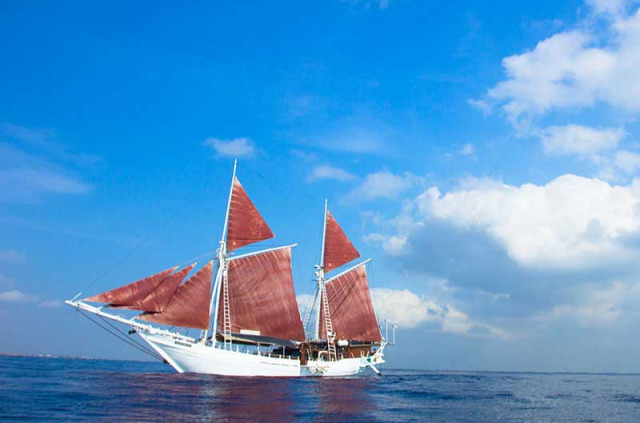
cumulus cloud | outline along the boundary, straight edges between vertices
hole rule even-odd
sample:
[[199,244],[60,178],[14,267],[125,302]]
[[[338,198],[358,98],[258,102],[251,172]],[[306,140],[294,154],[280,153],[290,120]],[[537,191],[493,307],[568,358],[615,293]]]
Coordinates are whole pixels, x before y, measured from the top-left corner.
[[[382,288],[373,288],[370,292],[374,310],[379,321],[383,326],[386,319],[402,328],[414,328],[424,324],[437,325],[442,332],[463,335],[480,335],[507,336],[506,332],[496,327],[475,321],[466,314],[458,310],[450,304],[439,304],[435,299],[423,297],[422,298],[407,289],[401,290]],[[302,320],[305,324],[314,306],[315,296],[308,294],[301,294],[296,296],[299,306]]]
[[541,316],[541,320],[556,319],[569,319],[575,322],[581,326],[589,328],[610,326],[618,321],[624,313],[626,308],[630,306],[634,308],[640,298],[640,284],[625,284],[617,281],[603,288],[587,286],[582,292],[577,294],[577,297],[574,302],[567,304],[562,304],[554,307],[550,313]]
[[587,156],[616,148],[624,135],[624,130],[620,128],[608,128],[598,129],[577,125],[570,124],[565,126],[554,126],[546,128],[541,134],[542,144],[545,152],[549,154],[571,154],[583,156]]
[[343,199],[348,202],[364,202],[379,199],[395,199],[410,188],[420,183],[422,179],[410,173],[395,174],[385,170],[379,172],[368,174],[363,181]]
[[528,266],[553,267],[595,266],[600,263],[637,258],[637,252],[625,246],[624,239],[637,233],[640,228],[640,182],[627,186],[613,186],[603,181],[571,175],[563,175],[545,185],[525,184],[521,186],[512,186],[505,184],[480,184],[474,188],[455,191],[442,195],[437,187],[432,187],[417,198],[417,206],[423,217],[442,220],[458,227],[482,230],[504,245],[509,255],[520,264]]
[[502,63],[507,77],[488,92],[488,97],[499,103],[514,124],[535,116],[559,109],[590,107],[600,102],[631,113],[640,112],[640,80],[637,76],[637,70],[640,66],[640,55],[637,48],[640,42],[640,10],[628,16],[623,13],[623,2],[596,0],[589,2],[596,12],[614,12],[615,16],[604,22],[605,30],[599,25],[581,27],[556,34],[538,43],[532,50],[504,58]]
[[239,138],[227,140],[216,138],[209,138],[204,141],[204,145],[210,148],[220,157],[245,158],[250,158],[255,156],[256,150],[254,143],[248,138]]
[[382,288],[372,288],[371,295],[376,314],[380,321],[388,320],[403,328],[414,328],[426,322],[438,323],[442,332],[458,334],[488,334],[498,336],[506,336],[506,333],[498,328],[472,320],[464,313],[458,310],[449,304],[440,305],[433,299],[420,297],[408,290],[398,290]]
[[327,179],[340,181],[344,182],[349,181],[356,179],[355,175],[352,174],[341,168],[336,167],[328,165],[321,165],[313,168],[310,175],[308,176],[307,181],[309,183]]

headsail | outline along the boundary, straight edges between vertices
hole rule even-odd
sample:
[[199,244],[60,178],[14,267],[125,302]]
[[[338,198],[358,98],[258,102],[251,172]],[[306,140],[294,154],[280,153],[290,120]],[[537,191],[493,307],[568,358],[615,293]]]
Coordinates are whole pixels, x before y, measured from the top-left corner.
[[340,226],[338,224],[331,213],[327,209],[326,216],[326,222],[324,250],[324,271],[328,272],[345,264],[361,256],[360,255]]
[[196,265],[196,263],[194,263],[189,266],[182,269],[164,279],[151,293],[137,304],[135,309],[147,312],[162,312],[169,302],[181,283],[184,279]]
[[[382,338],[372,304],[368,286],[365,266],[362,264],[344,273],[326,281],[325,286],[333,329],[336,335],[336,339],[343,339],[373,342],[380,342]],[[324,325],[320,325],[320,339],[326,339],[326,331]]]
[[207,264],[188,280],[178,288],[173,296],[162,312],[158,313],[145,313],[139,316],[139,319],[168,325],[201,329],[209,329],[210,325],[209,320],[209,306],[211,291],[211,281],[213,270],[213,259],[207,263]]
[[[305,337],[294,291],[291,263],[291,247],[284,247],[276,249],[228,260],[227,264],[228,268],[227,277],[222,284],[228,284],[229,304],[229,310],[232,333],[240,334],[255,335],[286,340],[303,341]],[[223,304],[218,308],[218,331],[224,331]]]
[[105,303],[125,308],[130,308],[137,309],[136,305],[146,297],[172,273],[179,267],[177,266],[171,268],[118,288],[93,296],[86,298],[85,301]]
[[227,241],[227,251],[231,251],[244,246],[250,244],[275,237],[273,233],[243,188],[238,179],[234,177],[229,209]]

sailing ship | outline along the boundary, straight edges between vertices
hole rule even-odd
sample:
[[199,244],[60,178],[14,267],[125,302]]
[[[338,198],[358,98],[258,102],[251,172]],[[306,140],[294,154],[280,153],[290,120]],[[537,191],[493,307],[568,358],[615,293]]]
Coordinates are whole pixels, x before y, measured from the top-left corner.
[[[372,305],[364,260],[335,275],[333,271],[361,257],[328,209],[325,201],[321,259],[315,270],[317,285],[315,300],[308,319],[309,337],[305,333],[294,289],[292,270],[292,250],[296,244],[241,254],[235,251],[249,245],[276,237],[263,218],[237,178],[235,161],[221,241],[214,257],[201,266],[194,262],[182,268],[173,267],[118,288],[82,299],[74,298],[64,302],[79,311],[106,321],[114,321],[130,327],[129,335],[136,334],[176,371],[233,376],[349,376],[357,374],[368,368],[380,373],[376,366],[384,363],[384,351],[388,343],[383,337]],[[131,318],[118,314],[119,308],[142,312]],[[189,336],[180,332],[179,328],[200,330],[200,337]]]

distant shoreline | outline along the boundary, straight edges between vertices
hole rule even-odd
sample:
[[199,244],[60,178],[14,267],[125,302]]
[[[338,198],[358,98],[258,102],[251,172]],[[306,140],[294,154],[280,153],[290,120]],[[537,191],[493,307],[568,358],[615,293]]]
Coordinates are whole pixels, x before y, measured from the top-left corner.
[[82,356],[71,356],[48,354],[31,354],[12,352],[0,352],[0,357],[12,357],[35,358],[67,359],[83,360],[100,361],[132,362],[153,363],[159,363],[159,361],[144,360],[126,359],[105,358],[101,358]]
[[[386,371],[403,372],[428,373],[464,374],[468,373],[473,374],[520,374],[524,375],[528,374],[537,375],[583,375],[606,376],[640,376],[640,372],[601,372],[559,371],[522,371],[478,370],[445,370],[423,369],[415,369],[387,368]],[[0,357],[44,358],[96,361],[131,362],[146,363],[161,363],[158,361],[127,359],[102,358],[79,356],[70,356],[47,354],[29,354],[13,352],[0,352]]]

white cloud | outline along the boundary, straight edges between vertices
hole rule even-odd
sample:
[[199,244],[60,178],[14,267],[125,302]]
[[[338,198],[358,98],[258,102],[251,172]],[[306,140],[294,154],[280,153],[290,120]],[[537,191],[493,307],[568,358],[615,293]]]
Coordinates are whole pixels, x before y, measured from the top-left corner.
[[46,301],[41,301],[38,305],[45,308],[58,308],[62,307],[64,303],[62,301],[58,300],[44,300]]
[[472,144],[470,143],[465,143],[458,151],[458,153],[462,155],[468,156],[472,156],[475,154],[475,150]]
[[402,327],[410,328],[415,327],[426,321],[434,321],[440,318],[443,312],[443,308],[436,304],[431,300],[421,298],[408,290],[397,290],[382,288],[372,288],[371,293],[372,301],[374,305],[377,316],[380,321],[387,319],[396,324]]
[[352,202],[363,202],[378,199],[394,199],[413,186],[421,182],[421,178],[409,173],[401,175],[394,174],[388,171],[382,171],[368,174],[359,186],[346,195],[345,200]]
[[[443,196],[437,187],[430,188],[415,200],[420,214],[417,219],[445,221],[456,227],[483,231],[502,244],[511,258],[523,265],[545,268],[564,268],[589,267],[638,259],[638,252],[625,244],[624,240],[640,231],[640,180],[628,186],[613,186],[603,181],[571,175],[563,175],[545,185],[525,184],[521,186],[512,186],[494,181],[451,191]],[[406,231],[411,231],[411,227],[406,225]]]
[[614,282],[609,286],[603,289],[594,289],[587,287],[584,294],[579,298],[577,303],[573,304],[564,304],[554,307],[550,314],[543,315],[541,319],[554,319],[569,318],[584,327],[600,327],[609,326],[615,323],[624,313],[625,306],[631,305],[634,309],[640,294],[640,285],[636,284],[629,285],[618,282]]
[[495,327],[472,320],[464,313],[458,310],[449,304],[439,305],[432,299],[420,297],[408,290],[398,290],[383,288],[374,288],[370,291],[377,318],[382,322],[387,319],[401,327],[408,328],[416,327],[426,322],[438,323],[442,332],[464,335],[476,335],[480,334],[504,337],[506,333]]
[[75,178],[47,168],[18,167],[0,170],[0,202],[27,202],[36,201],[45,194],[84,194],[92,191],[92,186]]
[[640,169],[640,154],[628,151],[620,150],[615,153],[615,166],[630,174]]
[[492,109],[490,104],[486,101],[479,99],[468,99],[467,102],[469,105],[477,109],[483,113],[485,115],[489,115],[492,113]]
[[31,302],[36,300],[36,297],[26,294],[14,289],[14,290],[4,292],[0,294],[0,302],[21,303]]
[[311,174],[307,177],[307,182],[315,182],[320,180],[329,179],[346,182],[345,181],[355,180],[356,176],[352,174],[341,168],[335,167],[328,165],[320,165],[322,166],[317,166],[312,169]]
[[586,3],[592,8],[594,13],[599,14],[610,14],[617,15],[621,14],[624,10],[626,1],[624,0],[586,0]]
[[[383,288],[372,288],[370,292],[373,306],[379,322],[384,325],[385,318],[401,328],[414,328],[426,323],[437,324],[442,332],[464,335],[488,334],[498,336],[506,336],[503,331],[495,327],[474,321],[465,314],[448,304],[440,306],[435,300],[428,298],[421,298],[407,289],[403,290],[398,290]],[[304,324],[314,305],[315,297],[309,294],[301,294],[296,296],[303,322]]]
[[[640,10],[631,15],[618,15],[613,19],[605,20],[602,25],[582,26],[578,29],[558,33],[538,43],[533,50],[504,58],[503,64],[507,77],[487,93],[489,97],[500,104],[514,124],[524,123],[533,116],[543,114],[554,109],[590,107],[601,102],[624,111],[635,113],[640,111],[640,80],[637,76],[640,65]],[[621,13],[621,1],[590,1],[596,11]]]
[[249,158],[254,157],[256,153],[256,149],[252,141],[247,138],[238,138],[229,140],[225,140],[216,138],[208,138],[203,144],[213,149],[217,155],[221,157],[244,158]]
[[22,263],[26,261],[26,257],[23,253],[10,249],[6,250],[0,250],[0,262],[17,263]]
[[565,126],[553,126],[545,129],[541,134],[541,138],[544,150],[547,154],[573,154],[583,156],[587,156],[616,148],[624,135],[624,131],[620,128],[611,128],[597,129],[576,125],[567,125]]

